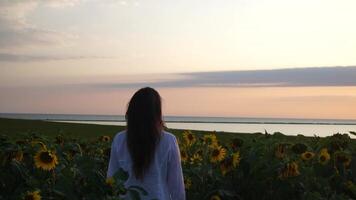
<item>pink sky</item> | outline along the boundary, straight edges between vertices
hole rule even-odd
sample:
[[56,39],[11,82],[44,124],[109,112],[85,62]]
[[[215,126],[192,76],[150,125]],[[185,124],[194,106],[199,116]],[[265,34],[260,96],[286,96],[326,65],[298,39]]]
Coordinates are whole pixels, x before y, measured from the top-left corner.
[[[157,88],[161,95],[163,100],[164,115],[202,116],[220,116],[243,117],[312,118],[351,119],[356,119],[356,94],[349,95],[351,91],[356,91],[356,87],[267,87],[245,88],[201,87],[193,87],[189,88]],[[48,91],[44,90],[32,91],[21,90],[8,92],[6,96],[1,97],[0,111],[5,112],[53,113],[100,114],[124,114],[127,103],[136,89],[119,89],[99,91],[72,89],[74,90],[64,90]]]

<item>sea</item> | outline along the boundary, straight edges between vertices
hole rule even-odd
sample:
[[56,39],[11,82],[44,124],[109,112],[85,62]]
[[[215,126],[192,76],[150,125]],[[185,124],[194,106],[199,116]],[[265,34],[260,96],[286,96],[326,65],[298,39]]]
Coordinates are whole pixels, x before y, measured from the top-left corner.
[[[356,133],[356,120],[324,119],[303,119],[281,118],[254,118],[232,117],[209,117],[187,116],[165,116],[164,118],[165,124],[168,128],[186,130],[195,130],[214,131],[225,132],[248,133],[256,133],[258,132],[265,133],[265,131],[269,133],[279,132],[288,135],[297,135],[326,137],[338,133],[345,133],[349,134],[351,138],[356,138],[356,136],[348,133],[351,131]],[[70,114],[43,114],[21,113],[0,113],[0,118],[30,119],[51,121],[58,122],[78,123],[85,124],[116,125],[126,126],[125,117],[122,115],[92,115]]]

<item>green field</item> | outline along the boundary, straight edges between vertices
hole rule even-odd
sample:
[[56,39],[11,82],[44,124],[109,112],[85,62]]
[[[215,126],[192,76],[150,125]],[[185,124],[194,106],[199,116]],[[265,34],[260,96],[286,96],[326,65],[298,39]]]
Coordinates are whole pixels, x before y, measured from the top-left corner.
[[[0,135],[5,135],[14,140],[19,139],[25,136],[30,134],[34,134],[51,139],[55,138],[56,136],[61,135],[65,137],[79,139],[88,140],[97,138],[101,136],[106,135],[112,137],[117,133],[125,129],[125,126],[104,125],[86,124],[73,123],[55,122],[39,120],[10,119],[0,118]],[[230,141],[232,138],[237,137],[247,140],[260,137],[266,133],[242,133],[220,132],[215,132],[219,140],[224,143]],[[282,141],[307,141],[312,137],[308,137],[300,136],[299,137],[293,136],[288,136],[277,133],[278,138]],[[182,135],[183,130],[173,129],[165,129],[180,138]],[[194,131],[194,133],[200,136],[206,134],[211,133],[211,131]]]
[[120,126],[95,125],[91,124],[86,124],[66,123],[37,120],[8,119],[0,118],[0,134],[6,135],[13,139],[21,138],[25,135],[32,133],[36,134],[50,138],[53,138],[58,135],[62,135],[66,137],[75,138],[89,139],[101,136],[106,135],[112,136],[118,132],[124,129],[124,127]]

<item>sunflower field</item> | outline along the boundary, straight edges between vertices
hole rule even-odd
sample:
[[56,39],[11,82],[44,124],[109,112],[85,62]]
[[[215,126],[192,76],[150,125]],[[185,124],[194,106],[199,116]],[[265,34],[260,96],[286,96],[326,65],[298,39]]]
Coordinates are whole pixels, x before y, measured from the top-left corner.
[[[327,138],[296,136],[286,136],[280,133],[261,133],[238,135],[230,140],[220,139],[222,133],[195,133],[189,131],[176,132],[180,148],[187,199],[199,200],[260,199],[336,199],[356,199],[356,142],[346,134],[336,134]],[[133,199],[140,199],[148,193],[142,188],[134,186],[125,189],[124,182],[129,177],[127,173],[121,170],[112,178],[106,180],[106,173],[112,139],[109,135],[87,140],[67,138],[60,135],[51,139],[33,134],[29,134],[20,140],[14,140],[5,135],[0,137],[0,199],[23,199],[27,200],[60,199],[120,199],[120,194],[127,194]]]
[[356,165],[355,158],[356,154],[355,141],[350,138],[348,134],[338,134],[325,138],[316,137],[312,138],[307,138],[301,135],[294,137],[287,137],[280,133],[270,134],[257,133],[243,139],[237,137],[223,144],[218,141],[215,134],[210,134],[197,137],[190,131],[185,131],[180,141],[181,155],[185,179],[185,183],[188,199],[209,199],[213,200],[226,199],[325,199],[356,199],[356,173]]
[[110,152],[111,140],[109,136],[103,136],[90,142],[80,142],[75,139],[71,139],[67,140],[61,136],[57,136],[54,141],[50,141],[35,135],[30,135],[29,137],[12,142],[4,136],[0,138],[1,153],[0,154],[0,199],[21,199],[28,200],[61,199],[86,199],[90,200],[99,199],[104,199],[108,200],[120,199],[120,194],[127,194],[133,199],[140,199],[140,195],[145,195],[146,191],[139,187],[124,188],[124,182],[128,179],[128,174],[122,170],[117,171],[113,178],[106,179],[106,172]]

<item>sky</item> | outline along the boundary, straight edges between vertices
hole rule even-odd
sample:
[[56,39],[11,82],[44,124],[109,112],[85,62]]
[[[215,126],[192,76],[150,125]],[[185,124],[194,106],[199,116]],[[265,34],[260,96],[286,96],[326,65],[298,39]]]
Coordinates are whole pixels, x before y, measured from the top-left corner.
[[7,0],[0,0],[0,112],[39,113],[116,114],[124,114],[127,102],[139,87],[150,86],[156,88],[163,98],[163,111],[165,115],[251,117],[356,119],[356,16],[354,0],[224,0],[183,0],[179,1],[159,0]]

